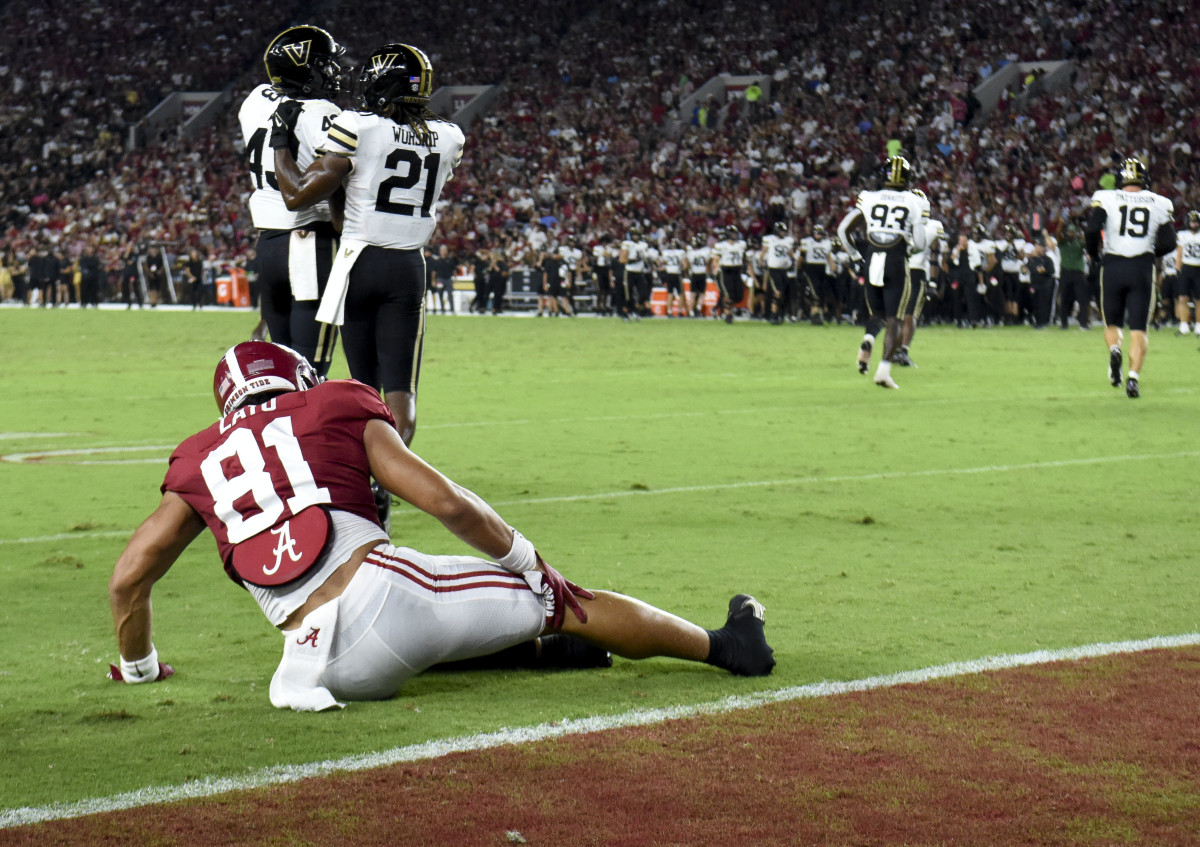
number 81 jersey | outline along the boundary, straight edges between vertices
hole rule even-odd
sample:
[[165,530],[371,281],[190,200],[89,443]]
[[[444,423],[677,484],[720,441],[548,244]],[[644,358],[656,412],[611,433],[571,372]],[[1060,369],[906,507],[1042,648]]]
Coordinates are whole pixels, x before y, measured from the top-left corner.
[[441,120],[429,120],[430,145],[423,144],[411,127],[369,112],[344,111],[334,121],[319,152],[349,157],[353,166],[346,184],[346,208],[342,238],[392,249],[420,249],[427,243],[436,225],[435,204],[462,155],[464,136],[457,124]]
[[1092,210],[1101,209],[1105,216],[1104,231],[1104,255],[1131,257],[1154,254],[1158,229],[1162,226],[1173,226],[1173,204],[1166,198],[1149,190],[1129,191],[1121,189],[1096,190],[1092,199]]
[[201,516],[213,534],[226,569],[235,580],[230,564],[234,546],[315,505],[348,512],[378,524],[362,435],[368,421],[376,417],[394,426],[394,418],[375,390],[353,380],[329,380],[305,391],[283,393],[263,404],[243,406],[181,443],[172,454],[162,490],[176,492]]

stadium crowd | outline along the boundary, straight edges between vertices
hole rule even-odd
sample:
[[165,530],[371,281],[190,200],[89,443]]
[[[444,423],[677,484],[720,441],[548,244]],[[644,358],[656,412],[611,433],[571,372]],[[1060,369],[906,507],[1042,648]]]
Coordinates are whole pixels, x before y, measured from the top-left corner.
[[[712,241],[730,224],[753,240],[787,219],[798,237],[817,224],[832,229],[892,149],[904,151],[950,238],[979,226],[992,238],[1012,224],[1029,236],[1035,211],[1052,234],[1083,212],[1092,193],[1121,157],[1135,154],[1148,163],[1156,189],[1175,200],[1177,221],[1200,203],[1193,138],[1200,122],[1200,59],[1190,47],[1200,39],[1199,3],[1139,2],[1135,11],[1103,2],[999,2],[984,9],[960,2],[739,4],[717,0],[655,3],[533,0],[518,11],[477,1],[449,17],[434,5],[410,8],[402,37],[429,49],[437,85],[503,83],[501,96],[468,131],[464,160],[443,196],[437,242],[468,266],[500,249],[509,268],[522,262],[535,242],[619,243],[633,226],[657,249],[686,244],[697,232]],[[133,250],[146,257],[159,244],[180,255],[196,248],[211,269],[252,264],[254,235],[243,203],[248,192],[233,113],[201,136],[125,152],[128,129],[170,90],[220,90],[232,84],[234,105],[261,79],[262,46],[293,16],[328,28],[357,57],[365,54],[390,16],[381,2],[225,9],[167,17],[145,0],[77,6],[51,0],[0,12],[0,196],[4,268],[31,288],[29,261],[42,250],[56,254],[60,275],[75,274],[81,256],[94,252],[109,275],[101,296],[117,297]],[[1022,99],[1020,87],[1006,93],[995,113],[976,121],[970,90],[1009,61],[1073,61],[1077,73],[1066,90]],[[719,74],[763,76],[767,87],[760,98],[704,99],[681,109],[699,86]]]

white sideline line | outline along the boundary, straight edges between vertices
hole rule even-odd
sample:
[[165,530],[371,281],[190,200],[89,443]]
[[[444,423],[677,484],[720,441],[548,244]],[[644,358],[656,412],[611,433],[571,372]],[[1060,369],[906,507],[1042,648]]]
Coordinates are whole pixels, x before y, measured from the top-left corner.
[[53,432],[0,432],[0,440],[30,439],[39,438],[65,437],[78,435],[81,433]]
[[602,493],[487,501],[494,506],[508,506],[595,500],[625,497],[702,492],[777,486],[793,486],[821,483],[857,482],[909,478],[1007,472],[1146,460],[1170,459],[1200,456],[1200,451],[1181,451],[1172,453],[1111,456],[1037,462],[1019,464],[888,472],[835,476],[812,476],[787,479],[752,481],[654,489],[631,489]]
[[[636,496],[652,496],[779,486],[794,486],[821,483],[855,482],[986,473],[997,473],[1133,461],[1171,459],[1200,456],[1200,451],[1180,451],[1161,454],[1137,454],[1103,457],[1097,457],[1008,465],[998,465],[896,472],[890,472],[822,477],[814,476],[788,479],[751,481],[653,489],[632,489],[588,494],[487,501],[494,506],[519,506],[609,499]],[[123,531],[81,532],[0,540],[0,545],[48,542],[72,538],[110,537],[129,534]],[[398,509],[398,514],[412,509]]]
[[1200,644],[1200,633],[1187,634],[988,657],[850,681],[829,681],[728,697],[705,703],[632,711],[617,715],[582,718],[425,742],[384,751],[304,764],[275,766],[238,778],[206,778],[172,786],[149,787],[108,797],[36,807],[23,807],[0,811],[0,829],[214,796],[228,792],[267,787],[338,772],[352,772],[438,758],[453,753],[477,751],[613,729],[661,724],[667,721],[744,710],[768,704],[839,695],[1040,664]]

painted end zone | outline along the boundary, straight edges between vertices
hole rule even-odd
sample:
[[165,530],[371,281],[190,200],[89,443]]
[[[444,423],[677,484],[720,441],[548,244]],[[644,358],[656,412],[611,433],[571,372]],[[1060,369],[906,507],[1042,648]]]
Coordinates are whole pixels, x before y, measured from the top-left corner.
[[[1200,739],[1195,730],[1195,703],[1200,701],[1200,634],[988,658],[856,681],[795,687],[703,704],[538,726],[421,744],[347,759],[271,769],[239,780],[207,780],[139,791],[79,804],[10,810],[0,814],[0,844],[90,843],[101,833],[127,843],[267,843],[303,831],[306,843],[393,844],[398,820],[417,843],[499,843],[507,831],[519,831],[529,843],[610,844],[695,842],[702,834],[722,843],[821,843],[837,831],[836,843],[885,844],[929,839],[948,843],[1095,843],[1092,834],[1138,834],[1157,844],[1189,843],[1200,813]],[[177,804],[152,811],[138,808],[163,802]]]

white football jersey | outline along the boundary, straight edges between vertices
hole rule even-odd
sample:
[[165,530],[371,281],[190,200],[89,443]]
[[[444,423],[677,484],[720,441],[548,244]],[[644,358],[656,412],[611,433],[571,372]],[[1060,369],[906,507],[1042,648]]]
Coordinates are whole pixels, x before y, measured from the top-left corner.
[[856,206],[865,219],[867,241],[874,247],[885,249],[894,246],[903,240],[910,240],[913,249],[921,249],[923,231],[918,231],[916,226],[929,216],[927,201],[909,191],[885,189],[876,191],[864,191],[859,194]]
[[608,267],[610,263],[610,257],[608,247],[603,244],[597,244],[592,249],[593,263],[596,268],[601,268]]
[[[1189,229],[1185,229],[1177,233],[1178,252],[1182,260],[1182,265],[1191,267],[1200,266],[1200,232],[1194,232]],[[1176,251],[1172,251],[1170,255],[1174,261]]]
[[[245,158],[249,167],[253,190],[248,203],[253,225],[259,229],[290,230],[313,222],[330,220],[329,202],[323,201],[305,209],[289,212],[279,191],[274,168],[274,152],[269,145],[272,115],[280,103],[289,98],[265,83],[257,87],[248,95],[239,110],[238,117],[245,146]],[[298,147],[295,158],[299,169],[302,173],[316,158],[315,149],[322,143],[334,117],[340,113],[340,108],[327,100],[299,100],[303,105],[295,126]]]
[[993,243],[995,255],[1002,271],[1006,273],[1019,273],[1026,252],[1027,242],[1022,238],[1017,238],[1011,241],[1005,240],[998,240]]
[[763,237],[763,254],[766,258],[767,268],[785,270],[793,264],[796,245],[795,239],[792,235],[782,236],[770,234]]
[[453,122],[433,119],[428,123],[433,142],[427,148],[409,127],[372,113],[347,110],[335,118],[319,151],[351,158],[352,169],[346,181],[346,211],[342,237],[390,249],[420,249],[427,243],[437,224],[435,205],[454,168],[460,161],[465,140],[461,129]]
[[1173,226],[1173,207],[1170,201],[1149,190],[1127,191],[1122,188],[1096,191],[1092,199],[1092,208],[1102,208],[1106,215],[1103,233],[1105,255],[1133,257],[1149,254],[1153,256],[1158,228],[1162,226]]
[[641,273],[646,270],[645,263],[647,249],[647,245],[641,242],[630,240],[626,240],[621,243],[620,250],[626,255],[625,268],[626,272]]
[[685,250],[677,247],[663,249],[660,256],[664,273],[675,275],[681,274],[683,261],[687,254]]
[[561,248],[560,253],[568,270],[573,273],[576,271],[579,262],[583,256],[582,251],[578,248],[570,246],[565,246]]
[[712,246],[711,255],[715,257],[722,268],[740,268],[744,266],[747,246],[745,241],[740,239],[733,241],[722,239]]
[[687,250],[686,256],[689,267],[689,273],[694,276],[698,276],[706,274],[709,261],[711,257],[711,250],[707,247],[692,247]]
[[931,253],[935,250],[939,240],[943,238],[945,234],[942,222],[935,219],[926,219],[924,224],[926,231],[926,248],[909,257],[909,266],[911,270],[921,270],[929,273],[931,260]]
[[829,258],[832,254],[833,243],[831,238],[816,239],[810,236],[802,239],[800,243],[800,251],[803,256],[803,263],[807,265],[821,265],[828,268]]

